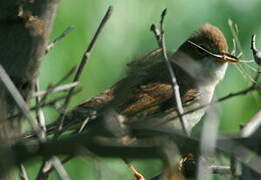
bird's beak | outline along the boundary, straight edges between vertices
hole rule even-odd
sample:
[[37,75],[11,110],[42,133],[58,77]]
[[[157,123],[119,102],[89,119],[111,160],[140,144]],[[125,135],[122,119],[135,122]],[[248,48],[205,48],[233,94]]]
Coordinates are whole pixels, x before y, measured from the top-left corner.
[[240,61],[239,60],[236,56],[234,56],[228,53],[222,53],[221,55],[217,55],[218,58],[220,62],[224,62],[222,63],[228,62],[232,62],[236,63]]

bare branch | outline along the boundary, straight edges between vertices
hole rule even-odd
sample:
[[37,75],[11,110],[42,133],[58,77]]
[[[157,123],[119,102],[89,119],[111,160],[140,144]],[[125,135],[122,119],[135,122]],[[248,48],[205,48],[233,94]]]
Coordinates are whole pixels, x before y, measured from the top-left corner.
[[226,175],[231,175],[231,170],[229,166],[221,166],[213,165],[209,167],[211,168],[213,173],[215,174]]
[[[58,97],[49,101],[43,103],[38,106],[34,106],[30,107],[30,111],[35,111],[37,107],[38,108],[41,108],[49,106],[53,106],[60,101],[61,101],[66,98],[66,95],[65,95]],[[15,118],[19,116],[20,116],[24,115],[22,113],[19,113],[12,115],[7,118],[7,119],[11,119]],[[74,94],[78,93],[80,90],[76,91],[75,90]]]
[[203,179],[207,180],[212,179],[212,169],[208,167],[207,158],[210,157],[214,157],[215,150],[217,138],[218,136],[219,118],[217,114],[217,111],[214,105],[212,107],[208,109],[207,114],[207,119],[204,121],[203,128],[201,136],[200,145],[200,149],[201,151],[199,159],[197,175],[197,179]]
[[19,167],[19,172],[20,170],[19,175],[20,179],[23,180],[29,180],[28,175],[25,168],[23,164],[22,163]]
[[43,96],[40,103],[39,103],[40,105],[44,103],[45,103],[46,100],[48,96],[53,90],[55,88],[61,84],[65,81],[76,71],[77,67],[78,66],[75,66],[71,68],[60,80],[53,85],[49,85],[49,88],[47,89],[47,93]]
[[71,26],[67,27],[64,31],[65,32],[61,32],[63,33],[61,34],[50,43],[47,47],[45,53],[46,54],[54,47],[57,42],[64,38],[67,34],[71,32],[74,28],[73,26]]
[[71,83],[59,86],[54,87],[50,93],[50,90],[49,89],[47,90],[35,92],[33,95],[35,97],[44,96],[44,95],[58,92],[62,91],[66,91],[70,89],[78,86],[79,84],[79,82],[75,82]]
[[58,173],[59,176],[61,180],[70,180],[70,178],[68,174],[64,168],[61,162],[58,158],[54,156],[51,160],[53,165]]
[[247,137],[253,135],[261,126],[261,110],[257,113],[256,114],[252,119],[251,117],[251,120],[246,124],[245,124],[241,131],[241,136],[243,137]]
[[0,78],[3,83],[5,87],[11,95],[16,103],[18,107],[29,122],[33,129],[36,133],[39,139],[40,140],[42,141],[43,139],[41,135],[41,132],[39,127],[35,124],[35,120],[33,118],[30,114],[29,108],[28,107],[26,103],[21,95],[6,72],[2,66],[1,64],[0,66]]
[[[37,96],[35,97],[36,107],[37,107],[35,111],[36,113],[36,118],[39,128],[40,126],[41,132],[41,136],[44,138],[46,138],[46,124],[44,114],[41,108],[39,108],[40,100],[41,100],[39,96]],[[39,91],[39,79],[37,79],[35,91]]]
[[[96,42],[96,41],[104,27],[106,23],[109,19],[111,15],[112,11],[112,6],[109,6],[109,7],[99,26],[86,50],[81,60],[80,64],[78,68],[75,76],[73,80],[73,82],[75,82],[79,81],[81,75],[84,67],[91,54],[91,52]],[[74,89],[73,87],[72,89],[70,89],[66,98],[63,107],[64,111],[58,118],[59,123],[60,121],[59,130],[61,130],[62,129],[67,108],[71,99]]]
[[[54,166],[47,166],[49,167],[45,167],[45,171],[44,174],[41,175],[45,175],[47,178],[49,174],[50,173],[55,169]],[[61,161],[62,165],[63,164],[74,158],[75,157],[71,155],[69,156],[68,156]],[[39,173],[38,176],[41,176]]]
[[[66,171],[62,165],[62,164],[58,158],[54,156],[50,159],[52,160],[46,161],[44,159],[43,164],[40,169],[38,174],[40,175],[37,177],[48,177],[43,173],[45,173],[44,169],[46,166],[46,164],[51,165],[49,166],[53,165],[61,180],[70,180],[70,179]],[[46,129],[44,113],[43,113],[42,109],[38,108],[36,108],[36,115],[37,121],[41,131],[41,135],[44,140],[46,140],[47,135],[46,133]],[[36,101],[36,106],[40,106],[39,105],[41,101],[41,100],[39,96],[37,96],[35,97]],[[39,81],[37,81],[36,86],[36,91],[40,90],[39,89]],[[47,93],[49,92],[47,91],[46,91]],[[43,180],[43,178],[41,179]]]
[[[164,59],[170,75],[171,79],[173,92],[174,96],[173,95],[173,100],[177,108],[177,113],[180,120],[181,125],[183,130],[185,134],[190,135],[190,133],[188,130],[188,123],[184,116],[182,115],[184,112],[181,100],[179,88],[175,74],[171,64],[168,58],[167,52],[166,49],[164,28],[163,25],[164,21],[167,11],[167,9],[164,9],[161,15],[160,26],[160,30],[157,30],[157,27],[154,25],[151,26],[151,29],[153,33],[154,33],[159,45],[160,45],[160,48],[162,48]],[[159,33],[160,31],[160,39],[159,36],[158,31]]]
[[245,95],[253,91],[260,90],[261,88],[261,86],[251,86],[243,90],[233,93],[231,93],[225,96],[220,98],[217,100],[212,101],[211,103],[200,106],[199,107],[192,110],[186,112],[181,115],[185,116],[184,115],[192,113],[206,107],[211,106],[218,103],[222,102],[228,99],[242,95]]

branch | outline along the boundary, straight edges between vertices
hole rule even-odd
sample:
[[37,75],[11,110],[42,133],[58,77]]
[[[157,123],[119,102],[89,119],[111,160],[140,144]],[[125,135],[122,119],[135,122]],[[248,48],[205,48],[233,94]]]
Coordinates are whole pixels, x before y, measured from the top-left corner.
[[50,43],[47,47],[45,53],[46,55],[55,45],[55,44],[65,37],[67,34],[71,32],[74,28],[73,26],[71,26],[67,27],[64,31],[65,32],[61,32],[63,33],[61,34]]
[[33,97],[44,96],[44,95],[58,92],[65,91],[69,90],[69,89],[77,87],[79,84],[79,82],[75,82],[71,83],[63,85],[58,86],[53,88],[51,93],[50,91],[49,93],[49,90],[45,90],[36,92],[33,94]]
[[15,86],[2,66],[1,64],[0,67],[0,78],[2,82],[7,90],[11,95],[18,107],[23,114],[29,122],[33,129],[36,133],[39,139],[40,140],[42,141],[43,139],[41,135],[41,133],[40,128],[34,123],[36,122],[30,114],[29,108],[28,107],[26,103],[16,87]]
[[[211,106],[224,101],[228,99],[242,95],[244,95],[248,94],[248,93],[253,91],[260,90],[261,88],[261,86],[260,86],[253,85],[243,90],[233,93],[231,93],[225,96],[220,98],[217,100],[215,100],[208,104],[203,105],[191,110],[184,113],[181,115],[183,116],[194,112],[207,107],[210,106]],[[170,119],[169,121],[171,121]]]
[[[112,11],[112,6],[109,6],[109,7],[98,28],[90,43],[87,48],[81,60],[80,64],[78,68],[75,76],[73,80],[73,82],[75,82],[79,81],[81,75],[84,67],[91,54],[93,48],[98,38],[106,23],[109,19],[111,15]],[[62,130],[65,116],[66,112],[68,106],[70,101],[73,94],[74,88],[71,88],[69,91],[67,96],[63,105],[63,110],[64,112],[60,114],[60,115],[58,118],[58,122],[60,122],[59,129],[60,130]]]
[[[105,157],[115,157],[138,158],[160,158],[162,153],[160,149],[161,145],[160,142],[154,141],[149,141],[155,143],[148,143],[149,139],[140,140],[133,144],[128,144],[128,145],[120,143],[118,138],[99,138],[90,133],[85,132],[79,134],[68,136],[70,137],[62,137],[57,140],[49,140],[42,143],[36,140],[24,141],[15,144],[12,149],[16,156],[16,162],[19,164],[35,157],[49,157],[55,155],[66,155],[78,154],[79,150],[83,147],[87,148],[91,152],[97,155]],[[228,155],[233,155],[239,159],[242,162],[257,172],[261,173],[257,165],[261,160],[246,148],[245,147],[256,149],[261,148],[261,137],[234,137],[228,136],[226,137],[218,137],[215,149]],[[155,128],[151,129],[137,128],[132,130],[137,134],[145,134],[151,140],[155,137],[168,137],[176,143],[181,152],[185,154],[189,152],[190,153],[199,154],[199,138],[195,137],[189,137],[180,133],[172,128],[164,129]],[[95,129],[95,131],[102,131],[102,124]],[[235,153],[234,149],[238,149]]]
[[251,47],[253,54],[255,62],[260,66],[261,66],[261,52],[257,50],[256,45],[256,40],[255,42],[256,36],[257,35],[252,35]]
[[190,135],[190,133],[187,128],[188,128],[188,123],[184,116],[182,115],[184,112],[181,99],[179,88],[175,74],[171,64],[168,58],[167,52],[166,51],[165,36],[163,22],[164,24],[164,19],[166,15],[167,11],[167,9],[164,9],[161,15],[160,26],[160,30],[157,28],[155,24],[152,24],[151,29],[151,30],[154,34],[156,38],[160,48],[162,49],[165,62],[169,72],[171,79],[173,92],[174,96],[173,95],[173,100],[177,108],[177,113],[180,120],[181,125],[183,130],[185,134]]

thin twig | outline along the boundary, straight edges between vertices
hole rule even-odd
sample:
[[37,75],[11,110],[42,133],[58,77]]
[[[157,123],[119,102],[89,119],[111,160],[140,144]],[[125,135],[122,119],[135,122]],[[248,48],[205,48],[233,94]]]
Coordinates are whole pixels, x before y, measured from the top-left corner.
[[[109,6],[109,7],[98,28],[94,35],[83,56],[81,60],[80,64],[78,68],[75,76],[73,80],[73,82],[75,82],[79,81],[81,75],[84,67],[91,54],[91,52],[96,42],[96,41],[104,27],[106,23],[109,19],[112,13],[112,6]],[[70,101],[73,94],[74,88],[73,88],[68,91],[68,94],[63,105],[63,108],[64,112],[60,114],[60,115],[58,118],[58,122],[60,122],[59,129],[60,130],[62,129],[66,112],[68,106]]]
[[197,179],[201,179],[208,180],[212,179],[212,169],[208,167],[207,158],[210,157],[214,157],[216,143],[218,135],[219,119],[215,106],[213,106],[207,110],[207,118],[204,122],[200,141],[200,154],[198,166],[197,177]]
[[49,174],[50,173],[45,173],[48,171],[45,169],[52,168],[54,169],[51,163],[51,161],[47,161],[47,160],[43,162],[42,163],[40,167],[40,170],[39,170],[37,175],[35,179],[38,180],[44,180],[48,178]]
[[217,100],[215,100],[210,103],[202,105],[192,110],[186,112],[182,114],[183,116],[194,112],[212,105],[222,102],[226,100],[237,96],[242,95],[248,94],[248,93],[253,91],[260,90],[261,88],[261,86],[251,86],[243,90],[233,93],[231,93],[225,96],[220,98]]
[[49,88],[47,89],[47,93],[43,96],[40,103],[39,103],[40,105],[45,103],[46,100],[49,94],[52,93],[53,89],[54,89],[58,86],[60,85],[65,81],[76,71],[77,67],[78,66],[73,66],[60,80],[53,85],[49,85]]
[[161,35],[160,30],[157,28],[155,24],[152,24],[150,28],[150,29],[154,34],[155,35],[159,48],[161,45],[160,46]]
[[239,39],[238,37],[238,33],[239,33],[237,25],[230,19],[229,18],[228,23],[229,26],[235,41],[239,50],[239,51],[243,53],[243,49]]
[[63,166],[61,162],[58,158],[54,156],[52,159],[52,163],[56,170],[61,180],[70,180],[70,178],[68,174]]
[[[255,68],[247,63],[244,63],[245,66],[251,70],[256,73],[257,71],[258,73],[258,69]],[[254,62],[255,62],[255,61],[254,60]]]
[[73,26],[71,26],[67,27],[64,31],[65,32],[61,32],[63,33],[61,34],[50,43],[47,47],[45,51],[45,54],[47,54],[54,46],[57,42],[64,38],[67,34],[71,32],[74,28]]
[[[47,168],[45,168],[45,176],[48,176],[49,172],[50,173],[55,169],[54,166],[50,166]],[[74,158],[74,156],[70,155],[66,157],[60,162],[63,164],[64,164],[70,160]]]
[[[58,97],[49,101],[44,103],[37,106],[36,105],[31,107],[30,106],[30,111],[35,111],[37,107],[38,108],[42,108],[48,106],[53,106],[60,101],[63,101],[61,100],[65,99],[66,95],[65,95]],[[19,113],[9,116],[7,119],[11,119],[15,118],[19,116],[21,116],[24,114],[22,113],[19,112]],[[78,93],[80,90],[76,91],[75,90],[74,94]]]
[[256,45],[256,40],[255,42],[256,35],[253,35],[252,37],[251,44],[251,48],[254,58],[255,61],[258,66],[257,74],[256,75],[255,79],[254,79],[257,84],[257,82],[260,76],[261,68],[261,52],[257,50]]
[[54,156],[48,160],[43,160],[42,164],[39,170],[37,177],[37,179],[42,180],[47,179],[49,174],[49,169],[55,169],[55,170],[58,174],[61,180],[70,180],[69,176],[64,167],[63,168],[63,163],[58,157]]
[[[38,137],[39,141],[41,142],[45,142],[46,140],[45,136],[42,135],[43,133],[40,127],[35,122],[33,118],[30,114],[29,108],[21,95],[7,74],[1,64],[0,67],[0,78],[3,83],[5,87],[11,95],[16,103],[18,107],[23,113],[25,117],[26,117],[30,124],[33,129]],[[54,162],[56,170],[59,172],[63,172],[61,166],[60,167],[57,160]]]
[[213,165],[209,167],[212,169],[213,174],[227,175],[231,175],[231,170],[229,166],[221,166]]
[[28,175],[25,168],[23,164],[20,164],[19,167],[19,176],[21,180],[29,180]]
[[[88,47],[83,56],[79,66],[78,67],[77,71],[74,77],[73,82],[78,82],[82,73],[84,67],[86,63],[90,56],[92,50],[98,37],[102,30],[104,26],[108,20],[112,12],[112,6],[110,6],[107,11],[100,24],[95,34]],[[63,110],[58,118],[58,120],[56,121],[60,122],[59,127],[59,132],[55,134],[58,135],[60,134],[58,133],[62,130],[65,116],[66,112],[68,106],[74,91],[75,87],[72,87],[68,92],[68,93],[65,99],[63,106],[62,105]],[[59,174],[61,178],[69,179],[69,177],[66,173],[66,172],[63,168],[62,163],[56,163],[61,161],[56,161],[56,157],[52,157],[55,158],[53,162],[57,162],[53,164],[56,168],[60,168],[58,170],[58,174]],[[42,169],[41,167],[40,173],[42,172],[43,175],[39,174],[39,177],[42,176],[46,177],[45,176],[45,172],[42,171]],[[42,167],[44,168],[46,163],[48,163],[48,161],[45,161],[43,166]]]
[[228,54],[216,54],[211,52],[197,44],[189,40],[188,39],[188,43],[189,43],[194,46],[200,49],[210,55],[214,57],[215,57],[225,60],[229,62],[239,62],[239,59],[235,56]]
[[[190,133],[188,130],[188,123],[184,116],[182,115],[184,112],[180,95],[179,88],[175,74],[171,64],[168,58],[165,41],[165,35],[163,27],[164,19],[166,15],[167,11],[167,9],[164,9],[161,15],[160,26],[160,30],[157,30],[157,27],[154,25],[151,26],[151,29],[155,35],[156,39],[157,39],[158,43],[162,49],[165,62],[168,69],[169,73],[171,77],[172,87],[174,96],[173,97],[174,102],[177,108],[177,113],[180,120],[181,125],[183,130],[185,134],[190,135]],[[161,37],[159,38],[157,33],[158,32],[160,32]]]
[[[260,111],[245,125],[244,126],[241,130],[241,136],[243,137],[247,137],[252,135],[260,128],[261,124],[261,111]],[[259,63],[261,63],[261,53],[257,50],[256,46],[256,42],[255,39],[256,35],[253,35],[251,41],[251,48],[253,55],[254,58],[257,64],[260,65]],[[260,71],[261,69],[259,65],[259,67],[254,80],[256,81],[252,84],[253,87],[257,87],[258,86],[257,82],[260,76],[259,70]]]
[[[62,164],[58,158],[54,156],[53,156],[50,161],[53,165],[60,178],[60,179],[64,180],[68,180],[70,179],[66,171],[62,165]],[[41,135],[44,140],[46,140],[47,134],[46,136],[46,131],[45,118],[43,112],[40,108],[37,108],[36,111],[36,115],[37,121],[41,131]],[[45,164],[50,162],[48,162],[44,160],[42,168],[40,168],[39,172],[40,176],[43,171],[44,173]],[[40,97],[38,96],[35,97],[36,101],[36,106],[39,106],[40,101]],[[39,83],[37,80],[36,87],[36,91],[39,91]],[[43,174],[42,177],[48,177]]]
[[[239,33],[238,26],[230,19],[229,18],[228,23],[229,27],[232,34],[234,40],[240,52],[244,59],[244,56],[243,49],[238,36]],[[252,81],[251,76],[248,74],[247,70],[246,70],[241,66],[239,65],[241,64],[234,64],[237,69],[238,69],[244,80],[248,83],[249,83],[249,80]]]
[[[246,126],[244,126],[241,130],[241,135],[242,137],[246,137],[250,136],[256,132],[259,129],[260,125],[260,113],[255,116],[253,120],[249,121]],[[242,175],[242,168],[243,168],[237,157],[233,156],[231,156],[231,179],[234,180],[239,180],[241,175]],[[251,41],[251,49],[253,53],[254,58],[257,64],[259,65],[258,70],[259,72],[261,65],[261,53],[257,50],[256,45],[255,39],[255,35],[253,35]],[[256,87],[257,85],[258,80],[260,76],[260,74],[261,73],[257,72],[253,82],[252,87]]]
[[247,137],[253,135],[259,128],[260,130],[261,124],[261,110],[259,110],[258,114],[257,112],[255,116],[251,118],[251,120],[246,123],[248,124],[245,124],[241,131],[241,136],[243,137]]
[[[45,118],[43,112],[41,108],[37,108],[39,107],[39,104],[41,100],[39,96],[36,96],[35,99],[36,105],[37,107],[35,111],[36,113],[35,112],[36,116],[36,119],[41,130],[41,136],[44,138],[46,138],[46,127]],[[35,91],[39,91],[39,79],[37,79],[35,90]]]
[[254,82],[254,80],[249,73],[247,73],[245,69],[244,69],[242,65],[237,63],[238,64],[234,64],[234,65],[239,72],[242,76],[245,81],[249,84],[251,83],[249,82]]
[[235,56],[237,51],[237,45],[234,37],[232,40],[233,44],[233,48],[230,54]]
[[5,87],[13,98],[17,105],[20,110],[29,122],[29,123],[35,132],[41,142],[42,141],[45,140],[42,138],[40,129],[35,122],[35,121],[31,115],[29,109],[28,105],[26,103],[16,87],[15,86],[10,78],[2,66],[1,64],[0,67],[0,78],[3,83]]
[[242,175],[241,164],[238,159],[234,156],[232,154],[230,162],[231,176],[231,180],[239,180],[241,175]]
[[62,91],[66,91],[79,85],[79,82],[74,82],[72,83],[71,83],[59,86],[54,87],[51,92],[50,92],[49,88],[48,90],[38,91],[33,94],[33,97],[37,97],[44,96],[44,95],[58,92]]

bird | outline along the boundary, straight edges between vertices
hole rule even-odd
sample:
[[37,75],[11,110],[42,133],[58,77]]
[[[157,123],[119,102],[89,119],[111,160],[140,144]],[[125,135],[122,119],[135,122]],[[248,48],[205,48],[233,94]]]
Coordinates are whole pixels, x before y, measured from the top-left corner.
[[[120,80],[111,87],[100,94],[80,104],[71,110],[65,119],[65,126],[74,119],[74,122],[81,122],[93,111],[98,112],[105,107],[109,107],[119,114],[127,126],[142,120],[148,124],[157,126],[161,122],[166,122],[165,126],[181,129],[181,125],[178,119],[176,105],[173,99],[173,92],[171,78],[162,54],[162,48],[154,50],[142,57],[135,60],[128,64],[128,71],[127,76]],[[200,26],[198,30],[192,33],[190,37],[173,53],[169,52],[168,55],[177,80],[179,87],[181,99],[185,113],[203,105],[211,102],[217,84],[224,78],[227,68],[229,62],[240,62],[237,58],[228,53],[228,47],[226,39],[220,29],[210,24],[205,24]],[[198,123],[207,110],[203,108],[194,112],[184,116],[188,122],[188,131],[191,131],[194,126]]]
[[[108,106],[120,115],[126,125],[130,125],[137,122],[142,119],[146,125],[151,124],[156,126],[162,122],[168,122],[164,125],[177,129],[181,129],[181,125],[178,119],[177,110],[173,97],[172,81],[162,53],[162,49],[159,48],[150,52],[144,56],[132,61],[128,65],[128,72],[126,76],[117,82],[110,88],[76,106],[66,114],[64,125],[64,130],[83,122],[86,118],[91,119],[97,119],[97,114]],[[228,53],[228,47],[226,39],[221,30],[215,26],[210,24],[203,24],[194,32],[190,36],[175,52],[168,52],[168,56],[175,74],[179,88],[181,100],[185,113],[203,105],[211,102],[216,86],[224,78],[227,69],[228,63],[239,62],[238,58]],[[188,122],[188,131],[191,131],[193,127],[197,124],[206,112],[206,107],[184,116]],[[60,122],[56,122],[47,126],[47,132],[54,132],[58,127]]]
[[[81,124],[80,131],[89,127],[88,123],[95,121],[103,114],[105,116],[116,117],[124,126],[129,127],[133,125],[156,127],[161,126],[181,130],[182,126],[178,116],[175,100],[173,97],[173,86],[167,65],[164,60],[163,51],[161,47],[150,52],[144,56],[133,61],[128,64],[128,71],[127,75],[113,85],[112,87],[80,104],[75,107],[66,114],[64,124],[64,132],[77,124]],[[213,25],[209,24],[203,24],[194,32],[190,36],[175,52],[168,52],[168,56],[179,86],[181,100],[185,113],[202,106],[211,102],[215,89],[218,84],[224,77],[229,63],[234,63],[239,62],[238,58],[228,53],[228,47],[226,39],[221,30]],[[191,132],[193,127],[201,120],[207,109],[208,108],[203,108],[183,116],[187,120],[188,124],[187,131]],[[55,122],[47,126],[47,133],[58,129],[59,123]],[[112,126],[113,135],[115,135],[119,129]],[[107,109],[113,110],[113,113],[108,113]],[[93,131],[100,133],[95,128]]]

